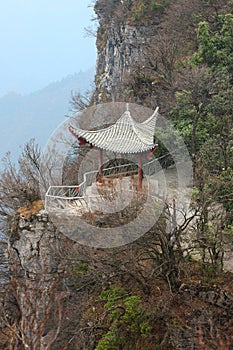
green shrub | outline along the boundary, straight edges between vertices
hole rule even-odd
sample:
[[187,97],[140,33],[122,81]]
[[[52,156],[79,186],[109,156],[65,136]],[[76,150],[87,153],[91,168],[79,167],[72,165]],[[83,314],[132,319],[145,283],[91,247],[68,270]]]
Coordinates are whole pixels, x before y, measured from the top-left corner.
[[107,332],[101,337],[95,350],[112,350],[117,349],[130,338],[132,342],[136,342],[136,339],[141,338],[141,339],[151,334],[152,328],[148,321],[148,317],[143,306],[141,298],[139,296],[135,295],[128,296],[125,290],[121,286],[113,285],[101,293],[98,300],[104,301],[104,309],[108,314],[109,318],[108,321],[111,326]]
[[73,268],[73,272],[78,275],[87,273],[88,269],[88,267],[87,263],[83,262],[82,262],[75,264]]
[[97,347],[96,346],[95,350],[115,350],[119,349],[118,344],[119,346],[117,334],[115,330],[116,329],[112,329],[107,332],[107,333],[103,335],[102,339],[99,341]]
[[138,10],[134,12],[133,15],[135,20],[138,20],[140,17],[139,11]]
[[163,10],[168,6],[170,2],[169,0],[165,0],[161,2],[160,3],[154,0],[152,0],[151,5],[151,9],[152,11],[159,10]]

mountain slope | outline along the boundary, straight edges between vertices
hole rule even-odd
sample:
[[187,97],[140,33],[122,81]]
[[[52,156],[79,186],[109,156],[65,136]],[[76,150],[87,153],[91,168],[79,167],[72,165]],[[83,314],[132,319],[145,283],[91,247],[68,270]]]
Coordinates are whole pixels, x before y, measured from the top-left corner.
[[31,138],[35,138],[38,143],[42,146],[45,144],[49,136],[58,125],[63,121],[65,116],[69,111],[69,101],[71,96],[71,92],[83,92],[91,87],[94,75],[94,69],[92,68],[85,72],[80,72],[66,77],[60,81],[52,83],[45,88],[25,96],[12,92],[6,95],[0,99],[0,127],[2,132],[1,143],[0,158],[2,158],[6,152],[10,151],[15,160],[19,153],[19,146],[22,145]]

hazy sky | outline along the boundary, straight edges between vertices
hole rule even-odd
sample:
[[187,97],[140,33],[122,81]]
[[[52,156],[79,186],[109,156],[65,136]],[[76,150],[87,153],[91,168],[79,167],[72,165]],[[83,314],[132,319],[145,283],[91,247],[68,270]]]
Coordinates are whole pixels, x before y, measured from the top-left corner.
[[87,0],[0,0],[0,43],[1,47],[0,52],[0,97],[10,91],[14,91],[22,94],[26,94],[42,88],[51,82],[59,80],[68,75],[87,69],[95,64],[96,57],[95,38],[85,37],[85,33],[84,28],[92,25],[91,19],[94,15],[92,9],[87,7],[93,1]]

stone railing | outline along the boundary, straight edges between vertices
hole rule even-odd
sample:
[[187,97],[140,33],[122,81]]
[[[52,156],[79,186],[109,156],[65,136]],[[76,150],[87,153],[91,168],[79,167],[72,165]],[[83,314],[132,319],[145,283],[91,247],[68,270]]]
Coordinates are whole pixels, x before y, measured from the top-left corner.
[[[74,186],[50,186],[45,196],[45,209],[48,211],[69,210],[75,207],[76,211],[82,211],[85,207],[87,210],[87,203],[89,203],[91,198],[92,199],[97,202],[102,196],[101,192],[97,194],[93,195],[87,195],[86,193],[87,187],[93,185],[97,180],[98,174],[98,170],[84,173],[84,180],[81,184]],[[108,168],[102,170],[103,181],[104,183],[105,179],[128,176],[137,174],[137,166],[133,163],[129,163],[131,164],[126,164]],[[158,171],[158,161],[159,160],[155,159],[143,165],[143,172],[147,179]],[[124,192],[128,190],[124,188]],[[132,187],[129,191],[133,191]],[[133,190],[136,191],[136,186]]]

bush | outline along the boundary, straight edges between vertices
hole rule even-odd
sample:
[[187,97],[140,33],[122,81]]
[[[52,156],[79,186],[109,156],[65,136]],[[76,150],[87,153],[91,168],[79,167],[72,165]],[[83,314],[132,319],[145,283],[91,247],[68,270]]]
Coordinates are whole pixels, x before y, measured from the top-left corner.
[[3,161],[4,168],[0,175],[0,229],[6,233],[9,231],[11,225],[12,219],[19,208],[30,205],[35,201],[40,200],[40,185],[39,181],[40,175],[40,150],[37,144],[35,144],[34,140],[30,140],[25,146],[18,161],[18,165],[13,164],[10,158],[10,153],[7,154]]
[[136,295],[127,295],[126,291],[121,287],[117,285],[112,285],[101,293],[99,299],[105,302],[104,307],[105,312],[107,312],[109,318],[108,321],[110,325],[108,330],[99,341],[95,350],[111,350],[118,349],[126,344],[131,344],[136,350],[137,339],[142,339],[150,334],[151,334],[152,328],[148,321],[148,317],[143,306],[141,298]]
[[152,11],[159,10],[164,10],[166,6],[168,6],[170,2],[171,1],[165,0],[161,2],[163,3],[158,3],[157,1],[153,0],[151,4],[151,9]]

